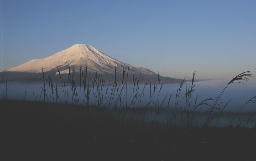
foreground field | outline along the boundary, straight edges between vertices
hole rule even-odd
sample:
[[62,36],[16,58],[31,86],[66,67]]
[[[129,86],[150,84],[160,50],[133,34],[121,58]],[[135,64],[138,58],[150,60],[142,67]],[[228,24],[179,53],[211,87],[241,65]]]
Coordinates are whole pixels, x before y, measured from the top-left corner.
[[256,138],[256,128],[229,127],[221,128],[206,127],[202,128],[193,128],[173,126],[165,126],[154,123],[139,123],[132,121],[117,121],[111,112],[100,108],[88,108],[76,106],[35,102],[7,101],[0,100],[0,117],[1,131],[0,136],[1,156],[1,160],[11,160],[15,159],[38,160],[97,160],[101,159],[122,160],[256,160]]

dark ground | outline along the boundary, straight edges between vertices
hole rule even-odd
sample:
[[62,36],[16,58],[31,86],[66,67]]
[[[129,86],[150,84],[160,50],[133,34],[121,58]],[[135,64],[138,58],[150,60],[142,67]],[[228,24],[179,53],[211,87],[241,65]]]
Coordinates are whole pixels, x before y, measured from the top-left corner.
[[93,110],[89,108],[56,104],[32,102],[12,101],[6,101],[0,100],[0,160],[73,160],[160,160],[214,160],[218,161],[235,160],[256,160],[256,128],[250,129],[239,127],[211,128],[200,128],[170,127],[153,124],[141,124],[133,122],[120,122],[100,108]]

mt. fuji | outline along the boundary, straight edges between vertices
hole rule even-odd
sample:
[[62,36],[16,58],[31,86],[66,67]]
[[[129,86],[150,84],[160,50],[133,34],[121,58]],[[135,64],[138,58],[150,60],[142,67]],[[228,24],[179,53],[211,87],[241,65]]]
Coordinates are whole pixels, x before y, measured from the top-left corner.
[[69,65],[72,66],[78,66],[82,65],[82,66],[86,65],[92,67],[98,66],[103,67],[121,65],[125,64],[123,63],[118,61],[102,53],[93,47],[89,45],[81,44],[76,44],[72,46],[51,56],[41,59],[34,59],[30,61],[15,67],[9,69],[6,71],[24,72],[28,72],[37,73],[42,72],[42,67],[45,71],[49,71],[55,69],[56,69],[57,66],[61,68]]
[[[157,79],[157,74],[153,72],[148,69],[141,67],[129,66],[128,64],[124,63],[104,54],[92,46],[84,44],[76,44],[66,49],[56,53],[48,57],[41,59],[34,59],[18,66],[7,69],[4,73],[21,73],[19,72],[30,74],[42,74],[42,68],[44,72],[53,73],[57,74],[59,68],[60,74],[67,74],[70,67],[77,73],[81,67],[87,67],[89,72],[96,72],[103,75],[113,75],[116,68],[117,75],[122,75],[123,69],[129,67],[129,73],[137,75],[142,75],[148,79]],[[166,81],[164,82],[169,82],[173,83],[179,80],[173,78],[165,77],[161,77]]]

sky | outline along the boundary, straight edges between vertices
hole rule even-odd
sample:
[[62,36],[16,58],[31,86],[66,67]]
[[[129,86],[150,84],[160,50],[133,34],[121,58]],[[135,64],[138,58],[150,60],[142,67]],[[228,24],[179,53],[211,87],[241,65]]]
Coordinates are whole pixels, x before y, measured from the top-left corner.
[[0,0],[0,71],[16,66],[36,58],[43,58],[65,49],[75,44],[88,44],[93,46],[102,52],[116,59],[134,66],[140,66],[145,67],[163,76],[178,78],[191,78],[195,70],[197,79],[230,79],[242,72],[250,70],[255,76],[256,72],[256,0],[190,0],[146,0],[106,0],[21,0]]

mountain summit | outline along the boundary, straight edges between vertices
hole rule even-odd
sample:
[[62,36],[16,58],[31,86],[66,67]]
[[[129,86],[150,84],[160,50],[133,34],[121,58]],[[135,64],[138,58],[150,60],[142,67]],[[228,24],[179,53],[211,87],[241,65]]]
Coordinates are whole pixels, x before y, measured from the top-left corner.
[[42,67],[45,71],[49,71],[55,69],[56,69],[56,67],[62,68],[66,66],[84,66],[86,65],[96,70],[94,66],[107,67],[121,65],[121,66],[125,64],[112,58],[104,54],[95,48],[89,45],[83,44],[76,44],[72,46],[51,56],[41,59],[34,59],[30,61],[15,67],[9,69],[6,71],[24,72],[28,72],[37,73],[42,72]]
[[[81,66],[83,68],[87,67],[89,72],[96,72],[103,75],[113,75],[116,69],[116,75],[123,75],[123,68],[129,69],[130,74],[142,75],[150,79],[153,77],[157,79],[157,74],[153,72],[148,69],[141,67],[130,66],[123,62],[117,60],[101,52],[92,46],[84,44],[76,44],[66,49],[56,53],[48,57],[41,59],[34,59],[18,66],[8,69],[4,72],[15,72],[32,73],[36,74],[37,73],[41,73],[43,67],[44,72],[54,73],[58,72],[57,67],[61,74],[67,74],[70,68],[76,72],[80,71],[79,70]],[[161,78],[166,78],[165,76]]]

